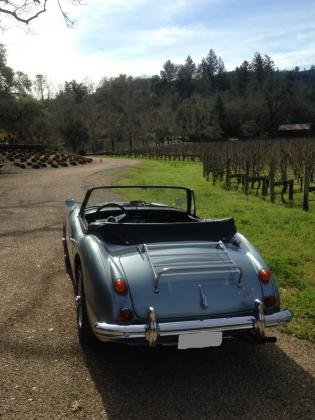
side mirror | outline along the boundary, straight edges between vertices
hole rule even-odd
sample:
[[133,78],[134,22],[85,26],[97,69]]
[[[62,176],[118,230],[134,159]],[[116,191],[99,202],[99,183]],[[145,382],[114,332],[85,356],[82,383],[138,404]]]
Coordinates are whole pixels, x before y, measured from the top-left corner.
[[65,201],[65,204],[67,208],[71,209],[75,204],[75,200],[71,198],[67,198]]

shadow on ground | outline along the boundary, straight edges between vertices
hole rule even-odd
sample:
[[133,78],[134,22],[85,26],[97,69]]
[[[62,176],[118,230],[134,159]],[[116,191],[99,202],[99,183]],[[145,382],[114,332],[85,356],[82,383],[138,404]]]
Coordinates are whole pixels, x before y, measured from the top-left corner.
[[172,418],[199,418],[294,418],[313,419],[315,410],[314,398],[315,392],[315,382],[312,376],[308,374],[275,345],[253,346],[243,343],[226,343],[220,348],[179,351],[169,348],[165,348],[151,351],[146,348],[133,348],[117,346],[108,348],[100,346],[85,352],[85,359],[91,375],[102,398],[104,407],[109,418]]

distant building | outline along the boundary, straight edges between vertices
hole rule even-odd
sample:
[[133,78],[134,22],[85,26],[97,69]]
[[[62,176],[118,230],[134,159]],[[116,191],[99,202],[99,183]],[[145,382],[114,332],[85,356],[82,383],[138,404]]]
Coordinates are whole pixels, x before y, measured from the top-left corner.
[[310,123],[303,123],[301,124],[284,124],[279,126],[277,131],[280,137],[306,137],[312,135],[312,124]]

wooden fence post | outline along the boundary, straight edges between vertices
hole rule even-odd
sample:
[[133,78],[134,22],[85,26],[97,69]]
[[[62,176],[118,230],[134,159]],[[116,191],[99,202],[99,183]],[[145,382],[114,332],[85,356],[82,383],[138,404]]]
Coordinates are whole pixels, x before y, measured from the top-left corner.
[[230,168],[231,164],[231,159],[227,159],[226,164],[226,173],[225,184],[225,188],[226,190],[230,189],[230,178],[231,172]]
[[273,159],[272,159],[270,163],[270,172],[269,177],[270,195],[270,200],[273,204],[275,201],[275,163]]
[[289,203],[291,204],[293,203],[294,187],[294,180],[290,180],[289,183]]
[[310,177],[310,167],[307,162],[306,164],[305,162],[304,169],[304,177],[303,196],[303,209],[304,211],[308,211],[309,209],[309,195]]
[[248,195],[249,189],[249,175],[250,165],[248,160],[246,160],[245,167],[244,184],[244,189],[245,195]]
[[206,170],[205,168],[206,174],[206,180],[209,181],[210,173],[209,155],[206,155]]
[[262,196],[265,197],[267,196],[268,192],[268,186],[269,182],[267,177],[264,177],[262,180]]

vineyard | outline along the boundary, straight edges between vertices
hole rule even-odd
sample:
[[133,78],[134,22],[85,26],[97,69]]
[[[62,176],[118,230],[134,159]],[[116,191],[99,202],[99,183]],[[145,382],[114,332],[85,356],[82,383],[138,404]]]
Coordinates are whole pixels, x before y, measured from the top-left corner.
[[309,210],[309,200],[315,199],[315,176],[315,139],[283,139],[283,140],[219,142],[207,143],[186,143],[151,146],[138,148],[132,151],[122,151],[115,153],[110,153],[111,155],[128,157],[171,160],[184,160],[201,161],[203,165],[203,176],[210,182],[222,185],[226,190],[235,189],[241,191],[246,195],[251,194],[259,195],[275,203],[276,195],[280,196],[282,203],[290,205],[300,205],[305,210]]

